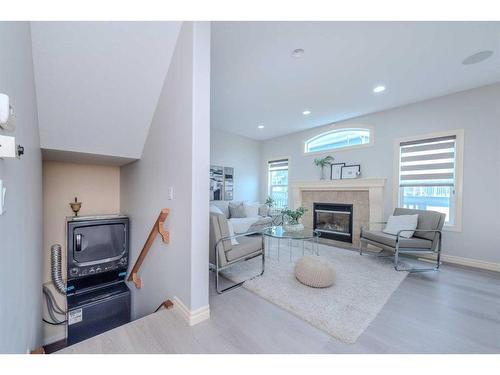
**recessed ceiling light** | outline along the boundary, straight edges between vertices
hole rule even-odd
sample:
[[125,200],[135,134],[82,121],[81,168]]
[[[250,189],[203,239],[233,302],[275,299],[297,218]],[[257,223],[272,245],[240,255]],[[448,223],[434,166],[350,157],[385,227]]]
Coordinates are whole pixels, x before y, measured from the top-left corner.
[[308,115],[311,114],[311,111],[309,110],[305,110],[301,113],[304,115]]
[[382,85],[377,85],[379,86],[374,87],[373,92],[376,93],[380,93],[386,90],[386,87]]
[[471,55],[466,58],[462,61],[462,64],[466,65],[470,65],[474,64],[479,63],[489,58],[493,55],[493,51],[489,50],[484,50]]
[[293,50],[291,54],[292,57],[295,58],[299,58],[303,56],[304,54],[304,49],[299,48],[294,50]]
[[258,125],[258,129],[263,129],[264,127],[264,125]]

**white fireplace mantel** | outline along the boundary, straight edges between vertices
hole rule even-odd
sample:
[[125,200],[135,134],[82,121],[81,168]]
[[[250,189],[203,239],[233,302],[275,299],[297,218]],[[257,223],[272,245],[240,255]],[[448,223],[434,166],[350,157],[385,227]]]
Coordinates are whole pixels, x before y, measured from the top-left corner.
[[302,191],[368,191],[369,195],[369,221],[374,222],[383,220],[384,195],[384,191],[386,183],[386,178],[375,178],[369,177],[367,178],[346,179],[338,180],[306,181],[302,182],[296,182],[291,184],[292,199],[293,207],[298,209],[302,204]]

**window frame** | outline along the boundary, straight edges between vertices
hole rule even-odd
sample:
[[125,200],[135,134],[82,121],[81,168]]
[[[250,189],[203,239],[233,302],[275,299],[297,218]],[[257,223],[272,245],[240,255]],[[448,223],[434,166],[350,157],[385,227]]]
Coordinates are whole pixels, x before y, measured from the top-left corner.
[[282,156],[278,157],[268,158],[265,162],[266,173],[267,179],[266,193],[266,197],[271,196],[271,190],[269,164],[271,162],[279,160],[284,160],[286,159],[288,163],[288,170],[287,168],[288,176],[288,185],[272,185],[275,186],[287,186],[287,207],[290,207],[290,171],[291,157],[289,156]]
[[444,131],[394,139],[393,186],[393,207],[399,207],[400,199],[399,172],[400,174],[400,143],[403,142],[416,141],[434,138],[450,136],[456,136],[455,145],[455,198],[451,204],[450,202],[450,211],[452,206],[454,206],[454,224],[445,224],[442,229],[446,231],[461,232],[462,230],[462,212],[463,190],[463,164],[464,142],[464,129],[456,129],[454,130]]
[[[319,155],[330,154],[333,152],[344,151],[362,148],[369,147],[373,146],[375,141],[375,134],[374,127],[370,125],[360,124],[350,124],[340,125],[334,124],[325,129],[318,133],[317,130],[313,133],[311,132],[309,137],[302,142],[302,155],[310,155],[314,156]],[[364,144],[345,146],[347,147],[334,148],[326,150],[316,151],[311,152],[307,151],[307,144],[316,138],[330,133],[348,129],[352,129],[369,130],[369,142]]]

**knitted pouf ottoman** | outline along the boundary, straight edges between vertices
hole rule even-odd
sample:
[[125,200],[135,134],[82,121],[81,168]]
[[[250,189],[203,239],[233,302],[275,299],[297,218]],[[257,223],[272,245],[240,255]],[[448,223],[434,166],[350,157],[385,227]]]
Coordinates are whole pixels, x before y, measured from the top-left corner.
[[335,273],[331,263],[323,258],[316,256],[304,256],[298,260],[295,266],[295,276],[299,282],[305,285],[316,288],[324,288],[332,286],[335,280]]

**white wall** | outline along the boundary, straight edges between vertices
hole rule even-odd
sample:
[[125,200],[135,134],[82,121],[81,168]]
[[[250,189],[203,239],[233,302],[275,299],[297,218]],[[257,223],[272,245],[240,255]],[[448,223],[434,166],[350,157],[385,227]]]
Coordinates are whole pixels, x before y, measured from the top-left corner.
[[[385,198],[385,217],[392,213],[393,145],[395,138],[431,133],[444,130],[465,129],[464,154],[463,214],[463,232],[446,232],[443,239],[444,253],[448,255],[476,259],[488,262],[500,263],[500,194],[500,84],[488,86],[418,103],[341,122],[338,124],[370,125],[375,128],[375,142],[373,146],[359,149],[331,152],[336,161],[361,164],[363,177],[388,177]],[[303,156],[303,141],[326,127],[265,141],[262,148],[262,160],[275,157],[290,156],[289,183],[298,181],[319,179],[319,170],[312,164],[314,156]],[[261,163],[261,198],[266,196],[265,177],[265,166]]]
[[[141,160],[121,168],[121,208],[123,213],[129,215],[131,222],[131,235],[130,240],[131,262],[135,261],[161,209],[165,207],[171,210],[165,225],[170,232],[170,242],[167,246],[157,237],[139,273],[142,280],[142,289],[138,290],[130,283],[133,295],[133,319],[153,312],[156,307],[167,298],[178,297],[191,311],[208,305],[208,254],[206,245],[208,241],[209,151],[209,130],[210,24],[202,22],[184,22],[182,26],[145,145]],[[173,200],[168,200],[168,187],[173,187]]]
[[234,200],[239,200],[258,201],[260,196],[259,192],[260,182],[260,142],[255,140],[212,128],[210,138],[210,161],[211,165],[225,166],[234,168]]
[[31,49],[30,25],[26,22],[0,22],[0,92],[8,94],[17,116],[17,127],[14,133],[4,133],[16,136],[16,142],[25,147],[25,154],[20,160],[14,159],[0,160],[0,177],[7,188],[5,213],[0,218],[0,353],[25,353],[29,350],[41,345],[42,327],[41,316],[42,246],[42,168]]

